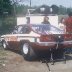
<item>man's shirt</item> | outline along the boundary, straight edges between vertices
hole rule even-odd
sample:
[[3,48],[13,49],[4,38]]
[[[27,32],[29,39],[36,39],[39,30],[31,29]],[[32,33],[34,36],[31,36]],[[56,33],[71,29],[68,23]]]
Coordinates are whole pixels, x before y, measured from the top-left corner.
[[65,22],[66,28],[66,32],[72,33],[72,17],[70,17],[66,19]]

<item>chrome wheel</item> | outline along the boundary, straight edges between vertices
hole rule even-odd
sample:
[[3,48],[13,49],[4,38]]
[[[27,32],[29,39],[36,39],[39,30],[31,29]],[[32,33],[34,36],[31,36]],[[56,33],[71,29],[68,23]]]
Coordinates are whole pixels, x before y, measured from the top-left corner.
[[28,54],[29,48],[29,46],[26,42],[23,46],[23,50],[24,54]]
[[34,59],[36,56],[35,52],[31,45],[29,44],[31,43],[24,43],[22,46],[22,47],[21,51],[23,56],[25,60],[30,60],[28,61],[34,60]]
[[7,49],[7,47],[6,42],[3,42],[3,48],[6,49]]

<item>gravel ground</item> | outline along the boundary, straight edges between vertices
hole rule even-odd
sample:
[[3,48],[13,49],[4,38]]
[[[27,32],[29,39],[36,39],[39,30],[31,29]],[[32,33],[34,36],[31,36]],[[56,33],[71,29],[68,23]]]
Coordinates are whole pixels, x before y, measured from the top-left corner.
[[[49,72],[49,71],[45,63],[43,63],[40,61],[34,61],[30,62],[23,59],[25,58],[21,57],[23,56],[19,54],[11,51],[5,51],[1,49],[0,52],[0,62],[1,60],[0,68],[0,72]],[[51,72],[72,72],[72,55],[70,54],[68,55],[67,56],[67,60],[65,65],[64,61],[55,62],[54,66],[53,64],[52,66],[51,63],[48,63],[51,70]]]

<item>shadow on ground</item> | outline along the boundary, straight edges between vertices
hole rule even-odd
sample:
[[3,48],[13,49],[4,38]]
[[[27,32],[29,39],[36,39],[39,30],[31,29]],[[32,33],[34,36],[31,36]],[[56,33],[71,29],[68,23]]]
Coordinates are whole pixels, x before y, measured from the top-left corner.
[[[48,60],[49,63],[50,61],[50,57],[51,57],[49,52],[44,54],[43,53],[39,54],[37,58],[38,59],[33,60],[36,61]],[[65,58],[66,56],[66,60],[72,60],[72,48],[69,48],[64,51],[66,51]],[[63,61],[63,53],[61,56],[61,52],[60,54],[58,50],[58,53],[54,54],[53,58],[54,56],[53,60],[54,58],[55,62],[58,61]],[[18,54],[21,55],[22,55],[20,51],[19,51],[8,49],[8,50]],[[0,45],[0,50],[3,50],[1,43]]]
[[[46,53],[44,54],[42,53],[38,55],[38,57],[33,61],[37,61],[48,60],[46,61],[51,62],[50,59],[51,55],[50,57],[50,53]],[[63,56],[63,54],[59,54],[55,53],[54,56],[54,61],[57,62],[64,61]],[[68,51],[66,49],[66,55],[65,53],[66,61],[71,60],[72,60],[72,51],[71,53],[72,49],[70,50],[69,48]],[[20,55],[22,55],[21,52],[13,50],[8,50],[11,51]],[[69,51],[70,51],[70,52],[69,53]]]

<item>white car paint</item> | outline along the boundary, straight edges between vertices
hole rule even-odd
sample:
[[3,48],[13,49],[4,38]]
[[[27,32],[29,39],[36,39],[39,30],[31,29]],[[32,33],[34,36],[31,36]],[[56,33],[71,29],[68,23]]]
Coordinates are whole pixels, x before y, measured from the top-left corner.
[[7,42],[8,41],[18,41],[25,40],[29,40],[31,42],[35,42],[35,38],[40,37],[40,35],[32,31],[28,34],[12,34],[2,35],[1,38],[1,42],[3,39]]

